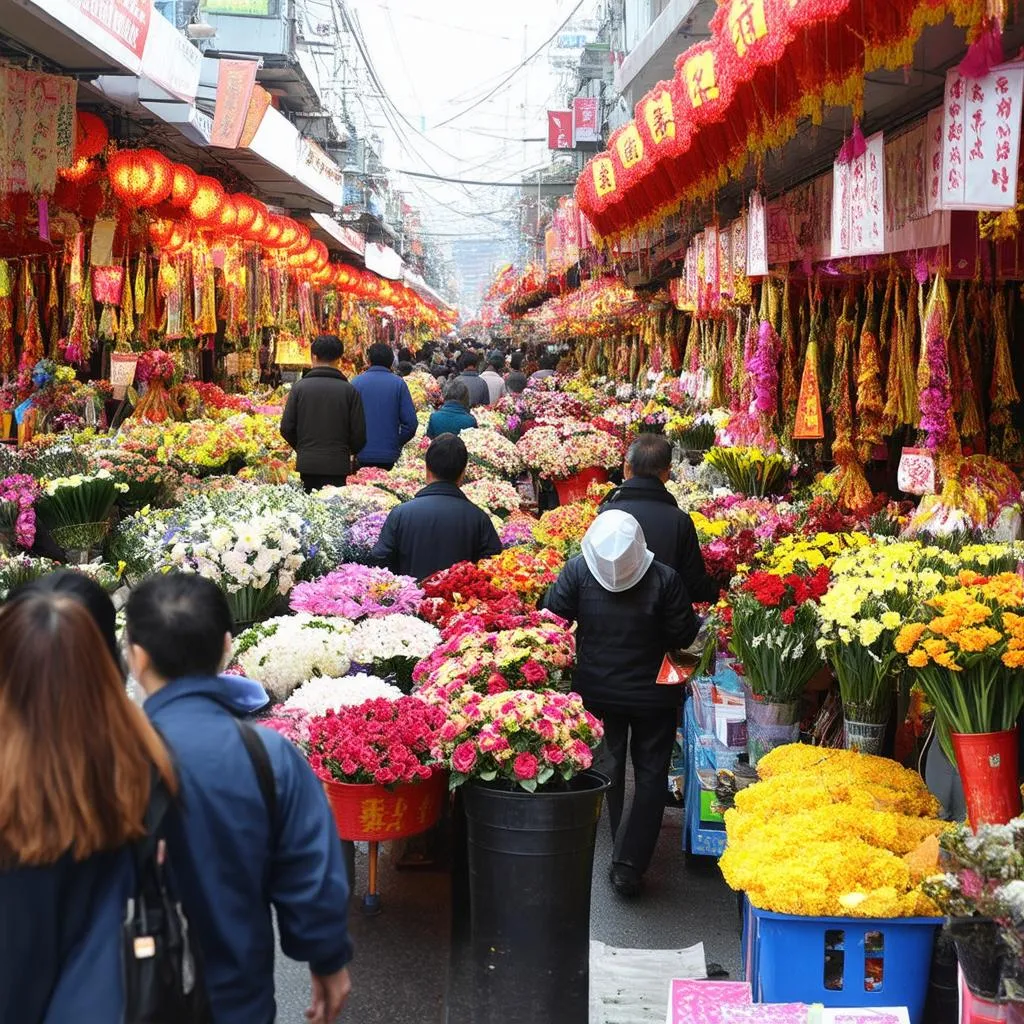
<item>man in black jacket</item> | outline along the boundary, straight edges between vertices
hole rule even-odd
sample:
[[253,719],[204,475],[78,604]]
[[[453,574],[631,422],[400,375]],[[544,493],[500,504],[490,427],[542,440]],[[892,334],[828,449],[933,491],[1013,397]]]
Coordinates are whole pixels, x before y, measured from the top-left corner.
[[475,561],[502,553],[501,543],[489,517],[462,493],[461,484],[468,461],[468,453],[464,442],[454,434],[446,433],[435,438],[426,454],[426,485],[414,498],[390,511],[372,555],[374,561],[396,573],[421,580],[461,561]]
[[[677,728],[682,687],[658,685],[657,678],[665,653],[691,646],[700,628],[682,579],[676,571],[656,561],[635,518],[615,508],[600,514],[583,539],[582,554],[568,561],[542,605],[561,617],[577,623],[577,665],[574,683],[587,708],[604,722],[605,736],[599,765],[613,780],[607,801],[614,843],[611,881],[619,893],[630,898],[639,894],[641,880],[651,861],[661,828],[669,766]],[[623,821],[627,748],[634,764],[635,792],[629,817]]]
[[690,516],[679,508],[675,499],[665,486],[671,474],[671,445],[663,435],[646,433],[640,435],[627,452],[624,468],[625,482],[605,497],[604,507],[625,511],[636,518],[642,528],[648,545],[658,561],[675,569],[680,574],[692,602],[717,602],[721,589],[707,573],[694,525]]
[[367,439],[364,409],[360,394],[347,380],[338,368],[343,352],[341,340],[335,335],[321,335],[313,342],[311,350],[313,366],[291,389],[282,417],[280,430],[283,438],[297,452],[297,468],[307,493],[328,486],[343,486],[351,470],[352,456],[364,448]]

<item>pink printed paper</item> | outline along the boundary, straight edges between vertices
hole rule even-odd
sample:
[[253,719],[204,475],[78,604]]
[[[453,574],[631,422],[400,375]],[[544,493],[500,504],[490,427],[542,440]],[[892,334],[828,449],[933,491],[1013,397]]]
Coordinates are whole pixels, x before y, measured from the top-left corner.
[[901,1024],[900,1020],[897,1016],[890,1014],[867,1014],[853,1013],[851,1014],[840,1014],[835,1017],[835,1024]]
[[723,1007],[721,1015],[721,1024],[807,1024],[810,1008],[804,1004],[758,1004],[753,1006]]
[[738,982],[713,982],[675,979],[671,982],[668,1024],[723,1024],[722,1009],[728,1006],[749,1006],[753,1002],[750,984]]

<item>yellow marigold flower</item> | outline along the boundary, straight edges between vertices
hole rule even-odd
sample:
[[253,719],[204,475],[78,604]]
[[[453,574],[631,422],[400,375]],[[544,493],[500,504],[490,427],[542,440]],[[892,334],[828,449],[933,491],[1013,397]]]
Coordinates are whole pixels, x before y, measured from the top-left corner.
[[963,629],[953,635],[950,639],[963,651],[972,653],[983,651],[996,644],[1000,643],[1003,637],[999,631],[991,627],[983,626]]
[[922,668],[927,666],[929,662],[929,658],[926,652],[922,649],[918,648],[911,653],[907,659],[908,665],[913,668]]
[[1024,668],[1024,650],[1010,650],[1003,654],[1001,659],[1003,663],[1007,668],[1014,669]]
[[908,654],[918,643],[926,630],[926,626],[921,623],[912,623],[903,627],[893,643],[896,651],[901,654]]

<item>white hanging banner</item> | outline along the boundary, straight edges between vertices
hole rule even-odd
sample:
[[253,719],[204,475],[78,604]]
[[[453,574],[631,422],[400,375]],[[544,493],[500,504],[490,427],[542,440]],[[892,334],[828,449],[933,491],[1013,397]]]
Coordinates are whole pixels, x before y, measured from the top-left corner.
[[1021,126],[1022,97],[1024,93],[1024,64],[1015,63],[996,67],[985,77],[974,79],[965,78],[954,69],[947,74],[942,123],[942,164],[940,201],[942,209],[982,210],[1005,210],[1015,207]]
[[767,226],[765,206],[761,194],[756,191],[751,194],[748,206],[747,229],[747,275],[751,277],[762,277],[768,275],[767,248]]
[[866,140],[864,153],[844,163],[835,162],[833,170],[833,193],[831,253],[832,258],[877,254],[884,252],[885,234],[885,166],[883,133],[877,133]]
[[699,293],[698,284],[698,267],[699,257],[697,244],[694,240],[688,248],[685,265],[686,300],[690,309],[696,308]]
[[709,286],[712,294],[717,297],[719,277],[719,240],[717,227],[709,226],[704,229],[705,263],[704,283]]
[[926,159],[927,211],[929,215],[941,209],[943,169],[943,126],[944,107],[938,107],[928,114],[926,125]]
[[731,274],[734,288],[737,281],[742,277],[747,276],[747,229],[746,214],[733,222],[731,229]]

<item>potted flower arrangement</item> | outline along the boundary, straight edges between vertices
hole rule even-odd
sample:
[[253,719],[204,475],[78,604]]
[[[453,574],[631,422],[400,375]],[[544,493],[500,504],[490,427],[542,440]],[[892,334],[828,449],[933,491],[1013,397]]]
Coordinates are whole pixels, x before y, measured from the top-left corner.
[[126,485],[118,483],[108,470],[100,469],[91,474],[76,474],[49,480],[43,488],[37,502],[37,513],[49,529],[55,541],[78,561],[89,561],[93,550],[100,545],[110,526],[110,519],[118,494],[127,490]]
[[385,569],[354,564],[346,564],[318,580],[297,585],[292,592],[290,603],[292,610],[322,616],[335,616],[356,621],[364,618],[397,615],[408,616],[416,613],[425,594],[411,577],[398,576]]
[[[490,695],[471,693],[440,728],[434,754],[451,772],[451,786],[458,787],[464,803],[468,838],[471,931],[477,984],[492,1006],[510,1006],[525,969],[535,985],[533,995],[549,1020],[585,1020],[588,996],[591,887],[595,838],[607,779],[591,769],[592,752],[602,738],[602,725],[586,711],[578,695],[531,691],[513,691]],[[516,972],[503,969],[511,959],[516,963]],[[554,961],[560,966],[556,973],[548,968]]]
[[[1024,818],[1017,817],[1004,825],[983,825],[975,832],[961,823],[940,837],[941,872],[925,882],[925,889],[950,919],[947,926],[956,946],[961,969],[971,995],[983,1004],[1016,1003],[1024,1011]],[[989,1019],[1000,1019],[993,1013]]]
[[352,658],[355,663],[370,669],[378,675],[390,679],[405,693],[411,692],[413,682],[413,671],[417,663],[429,656],[441,644],[441,635],[436,627],[411,615],[395,614],[384,617],[367,618],[355,626],[350,636]]
[[306,747],[309,763],[323,783],[342,840],[370,842],[369,891],[363,902],[367,914],[379,911],[377,888],[378,842],[409,838],[435,826],[443,807],[446,788],[445,777],[433,754],[438,732],[444,720],[444,712],[411,696],[396,700],[378,699],[310,719]]
[[819,623],[816,605],[828,589],[830,578],[829,570],[823,566],[813,573],[794,572],[784,575],[761,571],[753,573],[736,588],[730,596],[731,612],[730,648],[742,668],[747,705],[748,755],[752,767],[769,749],[798,739],[800,701],[806,686],[823,665],[822,656],[817,644]]
[[781,492],[794,465],[794,459],[784,452],[767,452],[757,446],[735,446],[731,447],[713,447],[706,453],[705,462],[724,474],[733,490],[741,494],[760,497]]
[[268,620],[242,632],[236,638],[232,657],[246,676],[261,683],[273,699],[283,702],[301,684],[312,678],[325,677],[335,679],[346,677],[351,665],[349,635],[353,625],[346,620],[334,618],[318,618],[304,613]]
[[1024,582],[1015,572],[984,576],[962,570],[951,587],[925,601],[919,620],[903,627],[894,643],[934,707],[941,737],[949,737],[963,783],[971,825],[1003,824],[1021,813],[1018,773],[1018,719],[1024,707]]
[[562,504],[585,498],[590,484],[596,481],[607,481],[608,471],[620,467],[623,455],[623,447],[621,441],[608,432],[581,420],[563,419],[537,426],[527,432],[517,443],[517,448],[525,464],[541,477],[553,481]]
[[838,680],[843,704],[847,745],[867,753],[880,753],[886,727],[893,708],[899,676],[904,664],[894,646],[896,635],[916,609],[926,583],[916,571],[918,545],[895,544],[864,547],[839,556],[832,564],[832,580],[817,609],[822,632],[817,642]]
[[13,553],[15,547],[30,550],[35,542],[36,528],[36,518],[34,505],[39,492],[38,485],[33,477],[27,474],[15,474],[0,480],[0,553]]
[[523,461],[516,444],[495,430],[484,427],[478,427],[462,431],[459,436],[465,443],[469,457],[469,463],[474,469],[473,478],[481,476],[499,479],[514,479],[523,469]]

